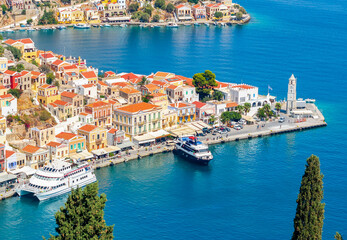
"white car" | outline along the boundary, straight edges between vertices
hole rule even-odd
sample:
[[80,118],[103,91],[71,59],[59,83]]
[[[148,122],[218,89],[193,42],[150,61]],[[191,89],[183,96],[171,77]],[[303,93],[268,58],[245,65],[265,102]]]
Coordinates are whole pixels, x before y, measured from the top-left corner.
[[234,128],[236,130],[241,130],[243,128],[239,125],[235,125]]
[[284,117],[280,117],[278,121],[280,123],[284,123],[285,122],[285,118]]

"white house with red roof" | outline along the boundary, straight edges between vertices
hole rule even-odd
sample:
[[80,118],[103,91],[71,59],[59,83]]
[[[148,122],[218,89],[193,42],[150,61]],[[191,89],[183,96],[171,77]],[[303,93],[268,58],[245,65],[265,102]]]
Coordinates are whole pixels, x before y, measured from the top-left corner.
[[46,65],[50,65],[59,58],[55,57],[52,53],[41,53],[39,56],[40,62],[42,66],[42,64]]
[[5,116],[11,115],[15,115],[17,112],[17,98],[10,94],[5,94],[0,96],[0,115]]
[[208,104],[198,101],[194,101],[193,103],[196,107],[196,116],[197,120],[200,120],[208,124],[210,116],[215,115],[215,107],[212,105]]
[[87,79],[89,84],[96,84],[98,80],[98,77],[96,72],[92,71],[84,71],[80,73],[80,74],[83,79]]
[[125,139],[125,135],[124,131],[116,129],[117,128],[111,128],[107,133],[107,144],[110,146],[116,146],[117,144],[121,144],[124,140]]
[[107,71],[104,73],[104,77],[108,78],[106,77],[112,77],[117,76],[115,75],[117,74],[112,71]]
[[195,121],[196,117],[196,107],[194,104],[185,102],[178,102],[170,104],[169,103],[168,109],[171,110],[176,111],[178,116],[178,122],[179,124],[184,123]]
[[185,4],[181,4],[175,7],[175,9],[176,15],[179,21],[188,21],[192,20],[192,10],[190,6]]
[[192,7],[192,13],[196,21],[197,20],[205,20],[207,18],[206,14],[206,10],[205,6],[199,5],[201,4],[197,4],[193,6]]
[[8,70],[8,59],[4,57],[0,57],[0,72],[4,72],[4,71]]

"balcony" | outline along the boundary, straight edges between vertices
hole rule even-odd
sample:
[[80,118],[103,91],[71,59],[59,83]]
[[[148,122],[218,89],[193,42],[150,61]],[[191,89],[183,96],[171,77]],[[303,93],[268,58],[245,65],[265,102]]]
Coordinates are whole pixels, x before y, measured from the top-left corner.
[[99,139],[95,140],[96,145],[101,145],[102,141],[102,139]]

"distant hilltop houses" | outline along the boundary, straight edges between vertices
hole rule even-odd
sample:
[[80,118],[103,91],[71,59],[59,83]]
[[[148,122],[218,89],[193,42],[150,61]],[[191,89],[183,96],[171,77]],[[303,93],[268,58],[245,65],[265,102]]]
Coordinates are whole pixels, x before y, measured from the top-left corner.
[[[200,22],[216,21],[227,22],[244,23],[250,21],[250,16],[243,7],[231,0],[204,1],[200,2],[195,0],[191,0],[187,2],[174,5],[172,2],[163,0],[148,1],[140,0],[135,1],[113,0],[83,2],[69,1],[50,1],[18,0],[8,0],[8,10],[4,11],[11,12],[14,16],[25,15],[28,24],[20,24],[26,26],[52,24],[90,24],[113,23],[122,23],[133,22],[144,23],[148,22],[159,23]],[[44,7],[47,12],[41,12]],[[36,19],[34,22],[31,18]],[[34,17],[38,14],[38,18]]]
[[124,150],[132,147],[155,142],[162,136],[167,136],[174,133],[175,129],[187,129],[193,133],[200,128],[211,126],[211,118],[215,119],[213,124],[221,123],[220,117],[224,111],[236,111],[237,107],[249,102],[253,111],[275,100],[271,95],[259,95],[258,87],[247,84],[226,83],[217,81],[213,91],[219,92],[220,98],[202,101],[192,78],[168,72],[159,71],[148,75],[139,73],[126,72],[122,73],[110,70],[103,72],[87,64],[87,60],[76,57],[66,56],[49,51],[37,49],[34,42],[29,38],[24,39],[6,39],[2,45],[14,47],[20,51],[22,58],[12,62],[5,57],[0,57],[0,143],[4,145],[5,151],[9,150],[8,156],[11,156],[11,165],[7,164],[5,156],[0,162],[1,171],[12,170],[25,166],[36,169],[45,165],[51,158],[60,159],[88,159],[101,149]]

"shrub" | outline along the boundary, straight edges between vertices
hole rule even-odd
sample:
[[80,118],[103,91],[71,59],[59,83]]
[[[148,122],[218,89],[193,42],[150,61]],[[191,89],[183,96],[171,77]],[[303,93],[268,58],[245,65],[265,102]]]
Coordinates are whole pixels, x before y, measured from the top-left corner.
[[175,10],[175,6],[171,3],[169,3],[168,5],[167,3],[166,10],[167,12],[171,13]]
[[215,12],[214,17],[218,19],[222,18],[223,17],[223,13],[221,12]]
[[134,12],[138,11],[139,7],[139,4],[137,3],[133,3],[129,5],[129,10],[131,13]]
[[165,10],[166,9],[165,4],[165,0],[156,0],[154,5],[157,9],[158,8]]
[[43,110],[40,114],[39,119],[42,121],[46,121],[51,118],[51,114],[46,110]]
[[54,12],[55,11],[50,11],[48,12],[44,11],[44,13],[42,17],[40,18],[38,23],[39,25],[56,24],[58,23],[56,16]]
[[153,17],[152,22],[159,22],[160,20],[160,16],[157,14],[156,13]]
[[20,50],[12,46],[8,46],[6,49],[10,51],[11,51],[11,52],[16,59],[19,60],[22,56],[22,54]]
[[149,19],[150,17],[148,13],[141,13],[139,20],[142,22],[149,22]]
[[143,10],[143,12],[148,14],[150,17],[152,15],[153,7],[151,5],[147,5]]
[[55,77],[53,73],[48,73],[46,79],[46,83],[48,84],[52,84],[53,80],[54,82]]
[[8,93],[13,95],[14,97],[19,98],[23,92],[22,90],[16,89],[10,89],[8,92]]

